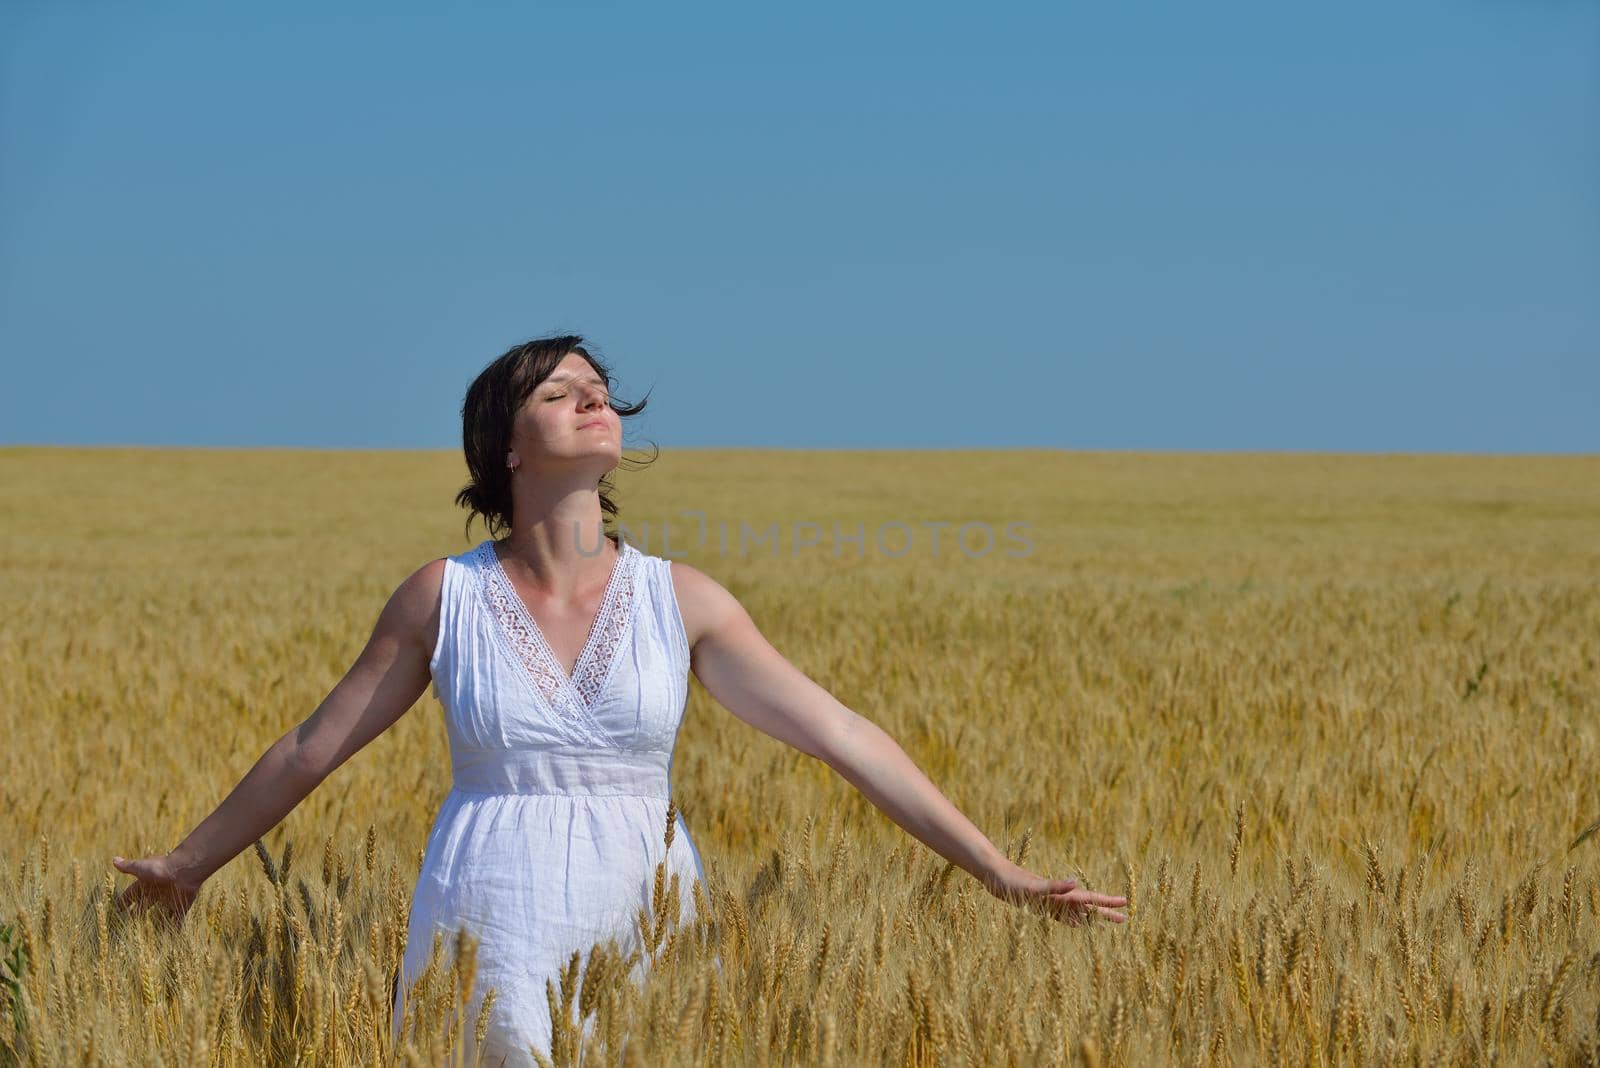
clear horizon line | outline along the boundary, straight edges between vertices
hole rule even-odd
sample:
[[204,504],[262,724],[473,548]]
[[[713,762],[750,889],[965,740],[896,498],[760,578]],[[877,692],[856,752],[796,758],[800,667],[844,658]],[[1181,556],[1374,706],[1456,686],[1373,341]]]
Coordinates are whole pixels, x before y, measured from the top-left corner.
[[[1412,449],[1372,448],[1368,449],[1260,448],[1002,445],[941,446],[680,445],[658,445],[660,452],[731,452],[924,453],[1038,452],[1076,454],[1248,455],[1474,457],[1519,457],[1600,458],[1600,451]],[[111,444],[80,444],[9,442],[0,444],[0,453],[25,450],[94,451],[312,453],[389,453],[460,454],[460,446],[333,446],[277,445]],[[625,447],[624,458],[644,454],[647,450]]]

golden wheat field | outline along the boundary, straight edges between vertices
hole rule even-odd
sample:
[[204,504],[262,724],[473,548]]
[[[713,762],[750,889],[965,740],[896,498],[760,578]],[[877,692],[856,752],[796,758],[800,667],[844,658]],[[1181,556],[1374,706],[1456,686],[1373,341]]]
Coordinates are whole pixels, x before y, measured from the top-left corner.
[[[706,908],[689,927],[640,918],[656,963],[642,989],[626,981],[614,952],[586,955],[557,988],[556,1063],[1020,1065],[1600,1064],[1600,458],[1271,454],[683,452],[612,475],[632,542],[697,564],[738,595],[775,646],[849,707],[883,726],[985,834],[1033,870],[1132,898],[1130,922],[1073,928],[1005,904],[885,818],[829,767],[743,725],[694,684],[673,767],[674,796],[707,866]],[[459,453],[8,448],[0,451],[0,805],[0,1058],[24,1065],[449,1063],[473,962],[444,945],[398,1051],[389,1045],[389,1000],[422,846],[451,774],[440,710],[432,694],[327,780],[273,832],[210,880],[181,931],[115,914],[113,857],[165,852],[212,809],[270,743],[312,711],[353,662],[391,590],[419,565],[482,540],[451,502],[465,475]],[[1024,524],[1031,553],[970,555],[950,541],[960,523]],[[872,531],[903,522],[915,536],[901,556],[879,550]],[[738,524],[785,539],[738,553]],[[818,525],[821,544],[796,550],[788,538],[804,522]],[[830,534],[866,527],[864,552]],[[925,522],[950,521],[937,556]]]

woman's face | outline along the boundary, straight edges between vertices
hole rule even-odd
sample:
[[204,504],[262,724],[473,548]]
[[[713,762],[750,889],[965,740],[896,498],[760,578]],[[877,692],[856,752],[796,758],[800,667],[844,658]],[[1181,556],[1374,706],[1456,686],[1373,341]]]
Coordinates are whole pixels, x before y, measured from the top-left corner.
[[594,459],[604,475],[621,461],[621,419],[610,406],[608,389],[593,366],[579,354],[569,353],[545,381],[541,382],[525,402],[514,424],[510,449],[522,464],[544,468],[552,461]]

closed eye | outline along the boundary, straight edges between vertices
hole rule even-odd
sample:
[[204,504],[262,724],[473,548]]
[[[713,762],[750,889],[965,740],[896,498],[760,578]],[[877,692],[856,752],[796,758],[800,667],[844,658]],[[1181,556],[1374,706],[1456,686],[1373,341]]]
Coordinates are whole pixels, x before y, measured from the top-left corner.
[[[547,402],[558,400],[566,397],[568,394],[564,392],[559,392],[546,395],[545,400]],[[603,389],[599,391],[602,400],[609,405],[611,398],[608,390]]]

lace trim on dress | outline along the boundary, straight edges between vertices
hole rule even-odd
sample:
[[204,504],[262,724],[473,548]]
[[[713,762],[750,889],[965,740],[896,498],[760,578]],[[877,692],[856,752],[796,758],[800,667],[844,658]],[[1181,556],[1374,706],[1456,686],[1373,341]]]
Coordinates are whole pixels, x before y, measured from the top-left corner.
[[509,646],[552,711],[567,710],[563,718],[594,744],[606,744],[607,736],[589,714],[600,698],[614,670],[617,649],[628,630],[637,593],[638,551],[624,542],[605,589],[595,621],[569,679],[501,564],[492,541],[486,541],[478,548],[480,586]]
[[576,664],[570,683],[585,708],[592,709],[598,702],[613,672],[617,649],[628,630],[637,593],[637,552],[624,542],[623,555],[617,562],[587,643]]

